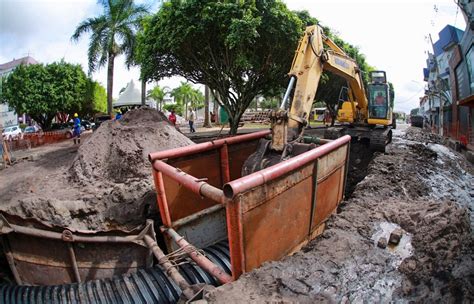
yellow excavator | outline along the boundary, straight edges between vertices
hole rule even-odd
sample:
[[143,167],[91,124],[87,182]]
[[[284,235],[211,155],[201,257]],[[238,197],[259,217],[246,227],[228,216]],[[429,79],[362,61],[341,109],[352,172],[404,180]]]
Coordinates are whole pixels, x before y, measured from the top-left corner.
[[[371,82],[368,87],[368,95],[364,87],[361,72],[355,60],[351,58],[328,37],[323,32],[321,27],[314,25],[307,27],[300,41],[289,73],[290,81],[279,109],[271,112],[270,117],[272,124],[272,142],[261,143],[256,153],[247,160],[242,173],[245,175],[271,165],[279,161],[291,156],[294,144],[302,142],[304,129],[308,125],[314,99],[323,71],[329,71],[344,78],[348,85],[346,99],[340,102],[337,117],[338,124],[334,127],[326,129],[324,138],[333,139],[348,134],[355,138],[369,141],[372,149],[379,151],[385,151],[385,147],[392,139],[392,130],[395,126],[393,115],[393,103],[390,99],[389,88],[384,71],[375,71],[371,73]],[[291,95],[293,96],[291,104],[287,104]]]

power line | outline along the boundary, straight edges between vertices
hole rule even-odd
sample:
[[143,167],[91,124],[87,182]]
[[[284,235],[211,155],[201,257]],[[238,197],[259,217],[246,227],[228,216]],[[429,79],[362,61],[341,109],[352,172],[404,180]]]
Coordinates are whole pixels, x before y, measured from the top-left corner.
[[422,88],[416,93],[410,97],[402,101],[395,100],[395,103],[398,104],[402,104],[412,101],[412,99],[422,92],[423,91],[426,89],[424,87]]

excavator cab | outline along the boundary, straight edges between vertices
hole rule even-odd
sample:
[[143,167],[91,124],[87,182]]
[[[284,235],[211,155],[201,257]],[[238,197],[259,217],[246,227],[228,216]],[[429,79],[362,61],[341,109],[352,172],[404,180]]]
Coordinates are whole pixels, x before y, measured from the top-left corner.
[[386,81],[386,73],[383,71],[372,71],[371,74],[371,82],[368,86],[369,99],[368,104],[368,123],[375,125],[390,125],[392,122],[392,108],[389,91],[389,86]]

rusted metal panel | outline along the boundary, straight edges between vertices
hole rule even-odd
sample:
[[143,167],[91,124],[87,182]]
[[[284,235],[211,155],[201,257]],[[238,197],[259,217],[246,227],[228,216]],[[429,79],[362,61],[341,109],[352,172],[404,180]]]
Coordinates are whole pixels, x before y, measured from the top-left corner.
[[323,157],[319,158],[318,163],[318,169],[317,173],[318,181],[322,180],[332,172],[336,168],[346,164],[345,163],[347,154],[347,147],[348,146],[344,145],[331,152]]
[[[183,236],[192,244],[198,248],[204,248],[223,240],[227,238],[226,215],[224,205],[217,205],[172,223],[171,227],[175,229],[177,233]],[[179,247],[169,239],[166,239],[167,243],[167,247],[170,252],[178,249]]]
[[[271,198],[264,203],[244,213],[242,218],[244,230],[245,271],[249,271],[259,266],[266,261],[277,260],[285,256],[307,238],[309,227],[309,216],[311,209],[311,189],[312,185],[310,177],[306,179]],[[283,187],[290,176],[281,181],[278,185],[268,185],[268,187]]]
[[311,230],[313,230],[326,220],[336,209],[340,201],[341,197],[341,190],[340,186],[343,182],[344,175],[343,174],[344,171],[343,168],[339,168],[326,178],[317,185],[315,214],[313,221]]
[[[66,242],[59,240],[55,240],[33,237],[16,233],[12,233],[5,236],[10,246],[17,270],[23,283],[33,285],[42,285],[46,284],[50,285],[71,283],[76,281],[69,253],[68,247]],[[133,272],[140,268],[151,266],[148,258],[149,252],[147,248],[135,244],[113,243],[74,243],[74,250],[80,277],[83,281],[110,277],[114,275]]]
[[241,207],[241,224],[244,228],[242,238],[245,258],[243,272],[249,271],[266,261],[278,259],[286,255],[306,239],[308,235],[312,200],[312,187],[311,176],[313,169],[311,164],[301,169],[269,182],[265,185],[257,187],[238,196]]
[[[217,204],[211,199],[199,196],[188,189],[177,183],[167,176],[164,175],[164,184],[171,221],[176,221]],[[197,178],[206,178],[206,182],[218,188],[222,188],[220,169],[219,151],[214,150],[187,158],[182,158],[175,160],[169,160],[169,164]]]
[[230,180],[234,180],[240,178],[241,176],[242,167],[245,161],[256,149],[259,141],[259,139],[254,140],[243,143],[239,143],[228,147],[229,155],[229,162]]

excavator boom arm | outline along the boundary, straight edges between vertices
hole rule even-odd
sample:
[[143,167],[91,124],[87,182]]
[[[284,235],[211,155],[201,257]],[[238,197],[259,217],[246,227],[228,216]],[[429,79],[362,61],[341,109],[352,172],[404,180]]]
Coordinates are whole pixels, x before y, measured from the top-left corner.
[[[352,59],[328,37],[324,35],[321,27],[316,25],[307,27],[302,38],[300,40],[289,75],[296,80],[294,94],[289,114],[288,131],[288,139],[296,138],[302,131],[309,118],[313,102],[319,83],[320,78],[324,70],[329,71],[346,79],[359,109],[366,109],[367,105],[367,100],[359,67],[356,62]],[[353,113],[355,118],[357,110],[355,106],[353,101]],[[326,44],[327,49],[323,48]]]

